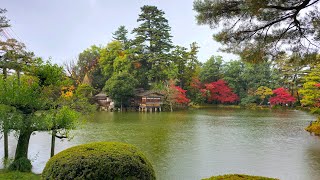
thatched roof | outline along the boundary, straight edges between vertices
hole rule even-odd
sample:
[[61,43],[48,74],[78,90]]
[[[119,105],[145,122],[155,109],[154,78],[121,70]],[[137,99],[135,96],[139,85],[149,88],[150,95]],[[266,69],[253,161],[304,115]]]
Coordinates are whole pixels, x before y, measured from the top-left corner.
[[164,96],[164,93],[160,91],[154,90],[149,90],[139,93],[135,94],[135,96],[141,97],[145,96],[154,95],[160,96]]
[[85,84],[91,86],[91,81],[87,73],[86,73],[83,79],[82,84]]
[[108,96],[107,95],[103,93],[100,93],[98,94],[93,97],[97,100],[103,100],[107,99]]

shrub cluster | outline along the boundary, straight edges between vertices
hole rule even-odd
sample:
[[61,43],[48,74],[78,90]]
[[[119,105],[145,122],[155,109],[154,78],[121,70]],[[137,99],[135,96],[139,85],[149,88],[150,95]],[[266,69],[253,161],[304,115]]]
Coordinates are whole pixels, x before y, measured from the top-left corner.
[[93,143],[76,146],[65,150],[52,157],[47,163],[43,171],[42,176],[43,179],[91,179],[101,180],[108,179],[128,179],[155,180],[155,173],[151,164],[143,154],[134,146],[127,144],[115,142],[99,142],[97,143]]
[[26,158],[20,158],[16,160],[11,164],[10,165],[8,169],[12,171],[28,172],[31,172],[32,166],[30,160]]

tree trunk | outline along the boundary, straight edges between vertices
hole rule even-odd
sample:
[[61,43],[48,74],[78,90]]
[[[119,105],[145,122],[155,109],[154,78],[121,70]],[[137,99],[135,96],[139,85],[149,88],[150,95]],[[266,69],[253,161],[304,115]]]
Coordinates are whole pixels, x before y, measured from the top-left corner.
[[122,113],[122,98],[121,101],[121,106],[120,110]]
[[52,130],[52,134],[51,145],[51,153],[50,157],[53,157],[54,156],[55,146],[56,131],[57,130]]
[[[6,126],[8,125],[5,123],[3,124],[4,128],[3,126],[4,132],[4,159],[8,159],[8,130]],[[7,68],[3,67],[3,78],[5,82],[7,78]],[[5,121],[7,121],[6,119]],[[6,90],[6,87],[5,88]]]
[[20,158],[28,158],[28,149],[30,137],[32,133],[32,131],[27,130],[25,131],[21,131],[19,136],[17,146],[15,155],[15,159],[13,160],[18,160]]
[[4,133],[4,158],[7,159],[8,159],[8,132],[5,128]]
[[17,70],[17,77],[18,81],[18,85],[19,87],[21,83],[20,82],[20,71]]

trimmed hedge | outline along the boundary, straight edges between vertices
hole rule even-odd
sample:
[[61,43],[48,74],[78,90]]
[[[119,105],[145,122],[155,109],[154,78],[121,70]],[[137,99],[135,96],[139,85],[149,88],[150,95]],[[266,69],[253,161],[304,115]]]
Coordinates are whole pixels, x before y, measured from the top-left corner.
[[205,179],[202,180],[277,180],[279,179],[271,178],[264,177],[258,176],[254,176],[238,174],[226,174],[228,175],[213,176],[209,178]]
[[155,173],[151,164],[144,155],[144,154],[135,147],[131,145],[117,142],[99,142],[97,143],[93,143],[76,146],[65,150],[52,157],[47,163],[43,171],[42,176],[43,179],[93,179],[97,180],[112,179],[128,179],[155,180]]

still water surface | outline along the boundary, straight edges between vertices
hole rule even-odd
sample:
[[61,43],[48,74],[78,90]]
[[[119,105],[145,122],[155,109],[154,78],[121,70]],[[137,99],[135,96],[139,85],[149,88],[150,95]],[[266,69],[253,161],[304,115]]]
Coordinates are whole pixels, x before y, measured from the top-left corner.
[[[309,180],[320,180],[320,137],[310,136],[303,128],[316,117],[303,112],[294,110],[252,110],[211,108],[170,113],[169,112],[153,113],[119,113],[99,112],[80,129],[73,132],[74,138],[70,141],[56,141],[56,153],[69,147],[80,144],[97,141],[118,141],[133,144],[143,151],[154,166],[158,179],[170,180],[187,179],[199,179],[220,174],[239,173],[266,176],[292,180],[296,179]],[[33,172],[41,173],[49,157],[51,136],[45,132],[38,132],[30,139],[29,155],[33,165]],[[13,156],[16,143],[13,133],[10,139],[10,155]],[[0,156],[3,157],[3,141],[1,140]]]

